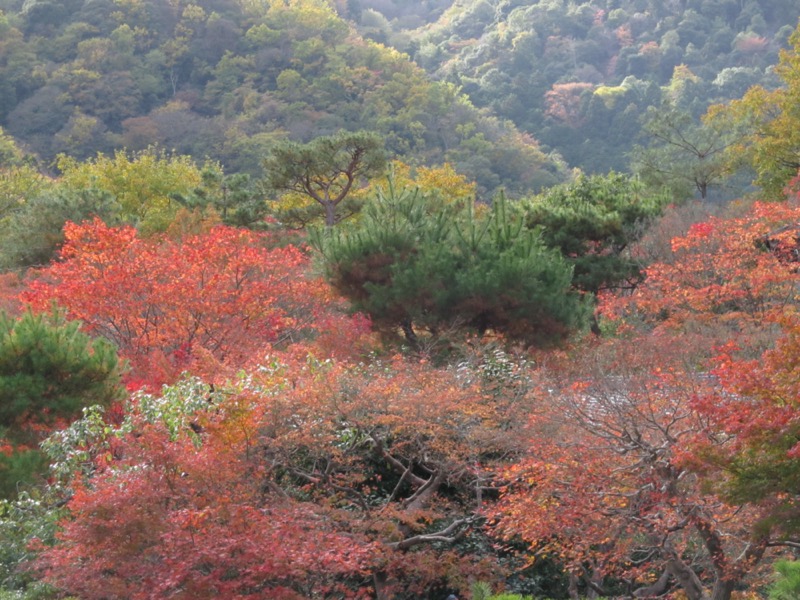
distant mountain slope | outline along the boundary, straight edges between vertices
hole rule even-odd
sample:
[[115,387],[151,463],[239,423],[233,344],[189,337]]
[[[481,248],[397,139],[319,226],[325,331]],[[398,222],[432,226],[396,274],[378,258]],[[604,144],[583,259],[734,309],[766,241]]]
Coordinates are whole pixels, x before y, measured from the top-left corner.
[[155,144],[200,158],[208,157],[222,161],[229,171],[259,173],[261,160],[274,141],[286,137],[304,141],[340,130],[370,129],[382,133],[390,152],[411,163],[453,163],[459,171],[476,180],[485,195],[502,185],[518,194],[563,180],[563,166],[544,155],[530,136],[520,134],[513,126],[477,109],[451,84],[434,82],[404,55],[362,38],[322,0],[27,0],[0,0],[0,115],[0,126],[48,162],[60,151],[81,158],[123,147],[133,150]]
[[[751,84],[777,84],[770,71],[800,16],[800,4],[793,0],[593,0],[589,2],[558,0],[455,0],[435,23],[412,31],[396,31],[401,21],[389,21],[394,30],[382,34],[387,41],[412,54],[415,60],[438,79],[457,84],[478,106],[489,107],[564,156],[567,162],[593,172],[627,167],[630,148],[639,131],[638,119],[648,107],[669,98],[698,116],[710,103],[740,97]],[[375,35],[368,27],[364,34]]]

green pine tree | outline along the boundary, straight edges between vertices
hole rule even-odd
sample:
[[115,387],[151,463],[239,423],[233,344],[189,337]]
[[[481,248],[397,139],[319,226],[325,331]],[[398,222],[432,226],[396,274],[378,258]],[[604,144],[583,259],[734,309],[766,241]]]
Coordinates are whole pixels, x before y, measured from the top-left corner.
[[575,182],[554,187],[538,196],[523,202],[527,227],[540,228],[542,237],[547,246],[558,249],[575,270],[573,283],[578,289],[595,294],[604,289],[632,286],[641,280],[641,262],[628,252],[630,247],[646,230],[646,226],[661,214],[669,200],[666,195],[649,192],[640,182],[625,175],[611,172],[607,175],[580,176]]
[[120,364],[115,348],[105,340],[93,340],[81,331],[79,322],[65,320],[64,315],[55,310],[48,314],[27,313],[16,319],[0,313],[0,444],[5,444],[6,452],[0,454],[0,497],[13,495],[22,483],[30,482],[44,465],[38,446],[42,431],[62,420],[68,420],[79,416],[83,407],[96,404],[106,405],[122,397],[124,390],[120,382]]
[[800,561],[779,560],[775,565],[778,578],[775,582],[769,589],[769,600],[794,600],[800,597]]
[[396,189],[390,180],[389,185],[368,202],[358,223],[348,229],[316,231],[312,242],[320,250],[328,277],[334,286],[352,301],[356,309],[368,313],[376,325],[388,331],[401,328],[410,344],[416,345],[418,332],[423,330],[434,336],[458,326],[481,333],[490,329],[530,344],[548,343],[562,338],[582,326],[587,315],[587,305],[582,295],[571,288],[571,269],[557,251],[546,248],[537,233],[524,227],[522,221],[511,215],[504,197],[497,198],[491,210],[480,214],[471,207],[452,206],[412,188]]

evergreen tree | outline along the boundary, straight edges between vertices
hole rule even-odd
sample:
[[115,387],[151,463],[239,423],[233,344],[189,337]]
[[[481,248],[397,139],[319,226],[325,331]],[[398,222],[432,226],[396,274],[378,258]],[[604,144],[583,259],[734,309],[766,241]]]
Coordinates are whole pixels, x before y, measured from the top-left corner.
[[524,227],[522,221],[510,215],[505,197],[497,198],[491,211],[480,214],[471,206],[447,205],[408,187],[397,191],[390,180],[389,187],[380,190],[366,206],[358,223],[348,230],[317,232],[312,241],[321,252],[328,277],[334,286],[353,301],[355,308],[368,313],[376,325],[387,330],[400,327],[411,344],[417,345],[417,332],[423,329],[435,336],[444,329],[458,325],[481,332],[491,329],[513,338],[536,344],[558,340],[581,326],[587,314],[587,306],[582,296],[570,288],[571,270],[557,251],[546,248],[537,233]]
[[382,141],[377,134],[366,132],[351,133],[343,131],[335,135],[319,137],[305,145],[287,141],[277,145],[264,163],[267,187],[278,192],[294,192],[309,197],[324,210],[325,223],[329,228],[342,219],[341,210],[337,210],[364,178],[380,174],[385,167],[386,159]]
[[236,227],[258,228],[263,226],[268,207],[263,195],[247,173],[225,175],[222,169],[216,165],[207,165],[201,170],[202,184],[188,194],[176,194],[173,199],[190,208],[212,208],[218,212],[221,220],[224,224]]
[[526,225],[530,228],[540,228],[542,239],[548,247],[559,250],[567,262],[574,267],[573,286],[580,290],[595,294],[605,289],[634,286],[642,277],[640,261],[628,253],[630,244],[636,241],[644,232],[648,223],[661,214],[669,199],[666,195],[649,192],[640,182],[625,175],[611,172],[607,175],[581,176],[575,182],[554,187],[540,195],[524,201],[520,205],[525,213]]
[[118,221],[119,205],[108,192],[92,188],[77,190],[58,188],[54,190],[46,190],[30,198],[12,210],[6,219],[0,221],[0,269],[21,269],[32,266],[42,266],[52,260],[64,241],[63,227],[67,221],[79,222],[98,216],[109,224]]
[[124,389],[120,384],[120,365],[115,348],[104,340],[92,340],[80,330],[80,323],[66,321],[61,313],[54,311],[49,314],[34,314],[29,312],[16,319],[0,313],[0,448],[5,449],[0,454],[0,497],[12,495],[20,481],[27,481],[42,466],[43,460],[36,449],[42,430],[61,422],[79,416],[83,407],[96,404],[106,405],[122,396]]
[[800,561],[779,560],[775,565],[776,573],[778,576],[775,582],[769,589],[769,600],[791,600],[800,597]]

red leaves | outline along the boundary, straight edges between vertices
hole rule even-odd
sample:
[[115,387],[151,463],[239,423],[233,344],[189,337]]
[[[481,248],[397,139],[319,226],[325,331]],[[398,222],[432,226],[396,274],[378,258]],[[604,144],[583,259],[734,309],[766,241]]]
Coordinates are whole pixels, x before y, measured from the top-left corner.
[[295,339],[310,329],[322,303],[331,297],[324,284],[304,276],[308,259],[297,247],[267,248],[265,236],[224,226],[180,241],[164,239],[141,239],[131,227],[111,228],[97,220],[81,224],[68,223],[65,228],[66,239],[60,261],[40,271],[23,298],[38,310],[46,310],[53,300],[68,310],[69,317],[85,321],[88,330],[113,340],[132,365],[134,377],[156,385],[173,379],[192,364],[196,350],[203,349],[216,361],[240,367],[269,346]]
[[506,473],[511,484],[501,500],[497,514],[502,531],[512,539],[519,535],[540,554],[554,556],[578,574],[588,569],[587,577],[620,576],[643,585],[655,574],[657,578],[676,556],[687,556],[701,544],[721,558],[713,564],[701,563],[690,567],[721,578],[728,577],[728,565],[745,573],[750,569],[734,559],[745,549],[749,526],[755,522],[751,512],[727,505],[704,489],[702,480],[689,469],[703,465],[697,454],[703,441],[706,448],[718,446],[724,439],[697,408],[696,398],[713,398],[719,390],[715,379],[686,366],[680,348],[661,347],[657,335],[634,339],[610,339],[567,359],[561,369],[555,371],[547,394],[542,396],[543,411],[530,421],[532,443],[528,455]]
[[[372,584],[369,574],[379,571],[385,593],[422,593],[433,585],[468,587],[467,573],[491,579],[499,568],[492,561],[444,549],[477,525],[476,511],[494,495],[490,491],[499,463],[519,450],[520,411],[530,410],[526,398],[493,394],[481,383],[479,371],[435,369],[426,362],[390,357],[369,365],[318,359],[290,348],[235,382],[218,385],[206,404],[200,391],[130,404],[128,418],[133,432],[117,440],[111,460],[97,466],[86,487],[80,489],[71,502],[59,544],[46,552],[42,562],[52,583],[82,598],[251,598],[367,597]],[[197,409],[183,422],[172,415],[190,405]],[[166,421],[153,423],[151,414],[162,405]]]
[[[595,87],[592,83],[583,82],[554,84],[551,89],[545,94],[546,114],[566,124],[574,129],[579,127],[585,122],[585,118],[581,113],[581,99],[584,93]],[[551,37],[548,42],[555,39]]]
[[740,344],[759,350],[769,344],[771,337],[763,324],[777,320],[797,299],[797,265],[784,257],[797,250],[796,231],[786,225],[800,222],[800,208],[789,204],[755,203],[745,216],[731,219],[712,218],[692,226],[687,234],[672,240],[673,257],[669,260],[650,265],[646,271],[646,281],[631,296],[605,299],[603,313],[610,315],[639,315],[659,334],[680,334],[684,345],[689,347],[691,338],[701,336],[700,344],[708,354],[711,347],[736,335]]
[[[323,588],[331,590],[351,577],[360,577],[373,551],[370,544],[339,527],[325,509],[265,491],[262,478],[252,472],[252,464],[240,446],[223,435],[196,448],[187,434],[172,441],[167,432],[157,427],[140,425],[136,433],[128,436],[120,454],[126,457],[92,478],[92,488],[78,486],[69,505],[71,518],[64,522],[59,545],[47,550],[41,562],[49,581],[87,600],[116,598],[133,600],[159,597],[182,598],[302,598]],[[357,597],[352,591],[344,597]]]
[[800,316],[790,313],[778,320],[783,330],[772,348],[766,349],[758,359],[742,358],[732,344],[722,348],[715,360],[715,373],[722,385],[721,392],[697,399],[695,406],[730,442],[710,449],[699,444],[695,451],[701,468],[712,474],[717,489],[730,498],[747,500],[761,506],[778,527],[797,527],[791,524],[799,517],[795,505],[799,448],[797,442],[800,432],[800,413],[798,409],[800,394]]

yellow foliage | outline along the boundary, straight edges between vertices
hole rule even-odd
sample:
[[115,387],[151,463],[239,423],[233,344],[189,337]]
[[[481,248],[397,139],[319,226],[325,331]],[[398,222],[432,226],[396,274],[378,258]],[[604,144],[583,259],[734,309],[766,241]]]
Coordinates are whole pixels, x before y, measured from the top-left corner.
[[749,88],[741,99],[735,100],[726,105],[711,106],[704,118],[706,122],[730,129],[742,129],[744,133],[737,143],[728,148],[727,154],[732,165],[744,163],[753,167],[757,175],[755,183],[763,188],[765,197],[776,199],[785,197],[784,186],[797,176],[800,163],[800,110],[800,25],[789,39],[792,48],[781,51],[779,64],[774,70],[786,85],[770,91],[759,85]]
[[207,234],[215,227],[223,223],[219,214],[213,207],[208,207],[204,209],[195,208],[191,210],[182,206],[178,211],[166,231],[167,237],[176,240],[180,240],[194,236]]
[[688,66],[684,64],[674,66],[673,75],[669,84],[666,88],[669,97],[674,101],[678,101],[683,94],[689,82],[697,84],[700,80],[698,76],[694,74]]
[[[419,187],[422,192],[439,195],[447,204],[464,203],[470,202],[475,197],[476,183],[468,180],[465,176],[458,174],[452,166],[448,163],[439,166],[414,168],[401,161],[397,160],[392,162],[390,171],[394,179],[394,184],[397,188],[410,187]],[[384,183],[381,179],[372,183],[365,192],[367,195],[377,187],[383,187]]]
[[62,174],[61,182],[66,188],[79,190],[92,188],[106,191],[112,194],[120,205],[122,218],[135,224],[146,234],[166,230],[180,207],[171,197],[175,194],[187,194],[200,185],[202,180],[200,170],[190,157],[168,154],[164,150],[150,149],[130,155],[124,150],[116,151],[113,157],[100,154],[94,159],[82,162],[65,155],[57,156],[57,165]]
[[594,90],[593,94],[601,98],[608,109],[613,109],[618,99],[622,97],[629,89],[622,85],[620,86],[600,86]]
[[0,169],[0,220],[4,217],[8,212],[23,204],[30,198],[53,186],[52,180],[42,175],[32,167],[25,165]]
[[[396,189],[417,187],[425,194],[436,195],[447,204],[466,203],[472,202],[475,196],[476,184],[460,174],[449,164],[432,167],[422,167],[414,168],[404,162],[397,160],[392,162],[389,171]],[[321,225],[324,221],[324,212],[321,206],[308,196],[300,193],[291,192],[282,195],[274,204],[273,213],[280,222],[291,228],[300,229],[312,224]],[[381,188],[386,188],[386,178],[380,178],[372,181],[366,186],[352,191],[346,199],[342,212],[346,215],[350,212],[356,220],[361,206]]]

